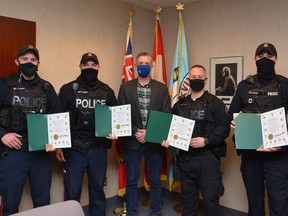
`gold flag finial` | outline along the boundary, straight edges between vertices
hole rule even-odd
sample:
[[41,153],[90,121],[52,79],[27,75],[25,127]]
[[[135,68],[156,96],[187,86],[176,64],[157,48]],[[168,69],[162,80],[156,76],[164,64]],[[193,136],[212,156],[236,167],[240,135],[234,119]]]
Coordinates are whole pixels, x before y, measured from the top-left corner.
[[135,14],[135,10],[131,7],[129,7],[128,10],[128,12],[130,20],[132,20],[132,19]]
[[184,10],[184,4],[179,2],[179,3],[176,4],[176,9],[180,12]]
[[163,8],[161,6],[157,5],[154,9],[154,12],[157,14],[155,15],[161,14]]

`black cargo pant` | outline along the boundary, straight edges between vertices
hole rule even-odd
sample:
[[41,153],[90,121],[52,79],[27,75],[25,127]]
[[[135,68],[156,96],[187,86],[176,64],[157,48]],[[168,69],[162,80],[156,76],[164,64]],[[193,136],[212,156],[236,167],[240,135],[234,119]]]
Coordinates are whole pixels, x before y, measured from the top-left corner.
[[267,153],[252,151],[242,151],[242,157],[241,170],[244,183],[246,189],[249,206],[249,216],[265,216],[265,203],[264,199],[265,193],[265,185],[268,194],[269,212],[269,216],[281,216],[288,215],[288,152],[283,152]]
[[222,181],[222,173],[220,169],[220,159],[215,156],[210,150],[202,152],[198,152],[194,154],[188,153],[179,154],[178,161],[180,170],[181,184],[183,211],[182,216],[196,216],[199,202],[199,193],[200,191],[203,198],[203,208],[205,216],[215,216],[219,215],[220,208],[219,205],[219,199],[224,193],[224,187]]

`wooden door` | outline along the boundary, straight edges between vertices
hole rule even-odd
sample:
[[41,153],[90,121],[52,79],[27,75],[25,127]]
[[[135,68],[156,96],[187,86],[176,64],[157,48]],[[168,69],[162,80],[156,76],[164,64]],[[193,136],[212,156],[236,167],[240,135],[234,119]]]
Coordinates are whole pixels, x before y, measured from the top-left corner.
[[19,48],[23,45],[27,44],[36,45],[36,22],[0,16],[0,77],[7,76],[11,74],[15,74],[17,70],[17,67],[14,62]]

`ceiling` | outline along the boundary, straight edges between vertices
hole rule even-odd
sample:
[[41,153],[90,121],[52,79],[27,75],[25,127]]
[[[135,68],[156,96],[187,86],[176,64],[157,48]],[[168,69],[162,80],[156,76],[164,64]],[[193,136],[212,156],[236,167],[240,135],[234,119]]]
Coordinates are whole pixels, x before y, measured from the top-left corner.
[[176,5],[176,4],[180,2],[184,4],[185,6],[185,4],[197,1],[199,0],[121,0],[119,1],[125,2],[129,4],[134,5],[148,9],[150,9],[152,10],[158,5],[164,8],[167,7],[172,7]]

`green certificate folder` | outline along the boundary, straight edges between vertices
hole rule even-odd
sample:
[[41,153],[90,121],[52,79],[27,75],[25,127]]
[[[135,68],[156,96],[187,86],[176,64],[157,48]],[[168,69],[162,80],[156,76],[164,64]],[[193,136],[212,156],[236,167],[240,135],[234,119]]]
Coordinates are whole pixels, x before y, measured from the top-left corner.
[[65,112],[64,113],[48,114],[27,114],[27,118],[28,140],[28,150],[31,151],[45,150],[46,144],[52,144],[54,148],[71,148],[70,122],[69,113]]
[[45,150],[45,145],[48,144],[48,132],[47,115],[43,114],[27,114],[27,120],[28,126],[27,124],[28,132],[28,146],[29,151],[32,151]]
[[101,105],[96,105],[95,110],[95,136],[98,137],[105,137],[109,134],[113,134],[112,133],[111,111],[109,106]]
[[234,120],[236,124],[235,133],[236,149],[240,149],[253,150],[258,149],[263,143],[262,135],[261,122],[261,118],[260,114],[246,113],[240,113]]
[[128,104],[126,105],[114,106],[112,107],[104,105],[96,105],[95,110],[95,136],[98,137],[105,137],[110,134],[116,135],[116,136],[120,137],[127,136],[131,136],[132,131],[131,120],[131,106],[132,105]]
[[288,139],[286,117],[286,113],[284,107],[283,107],[259,114],[249,113],[242,113],[236,116],[235,119],[236,126],[235,131],[236,149],[247,149],[270,148],[284,146],[288,145]]
[[159,143],[161,144],[163,140],[166,140],[168,136],[170,127],[172,121],[173,115],[169,113],[166,113],[158,111],[151,110],[150,113],[150,115],[148,121],[146,132],[145,141],[157,143]]

